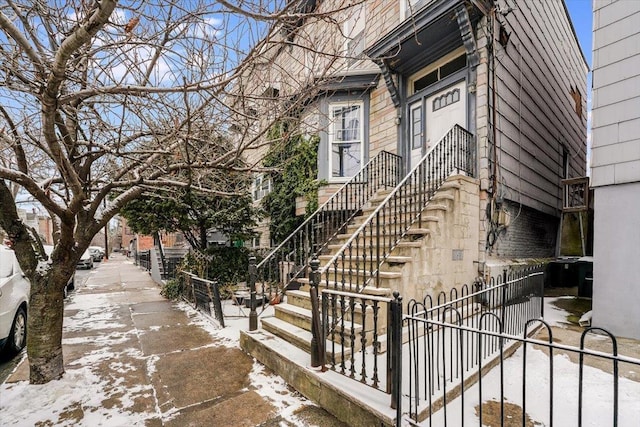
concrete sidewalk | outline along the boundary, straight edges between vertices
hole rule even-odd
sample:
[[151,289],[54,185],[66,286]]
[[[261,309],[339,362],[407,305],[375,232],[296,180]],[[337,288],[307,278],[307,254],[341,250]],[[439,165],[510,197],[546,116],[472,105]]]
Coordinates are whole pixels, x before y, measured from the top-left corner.
[[[292,417],[283,416],[282,406],[269,397],[268,381],[256,385],[252,378],[257,374],[269,379],[270,374],[237,347],[237,342],[216,333],[209,320],[182,303],[172,303],[160,295],[160,287],[143,271],[122,255],[116,254],[90,273],[85,284],[79,286],[66,304],[63,343],[66,373],[62,381],[73,380],[59,396],[49,396],[43,404],[54,408],[29,418],[24,425],[110,425],[179,426],[254,426],[307,425],[340,426],[339,422],[323,410],[307,402],[285,386],[274,395],[290,394],[303,402]],[[39,386],[28,386],[28,365],[26,358],[3,386],[9,389],[22,387],[21,395]],[[45,388],[41,392],[56,394],[55,389]]]

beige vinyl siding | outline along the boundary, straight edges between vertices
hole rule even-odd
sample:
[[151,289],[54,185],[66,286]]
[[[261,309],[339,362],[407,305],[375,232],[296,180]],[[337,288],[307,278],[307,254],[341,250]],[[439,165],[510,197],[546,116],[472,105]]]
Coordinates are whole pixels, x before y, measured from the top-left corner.
[[[585,176],[586,162],[586,66],[572,31],[561,0],[531,1],[519,0],[512,12],[501,18],[510,34],[510,39],[506,49],[496,43],[497,133],[498,158],[500,183],[505,186],[505,197],[554,215],[561,206],[560,177],[562,173],[563,143],[568,148],[570,157],[570,177]],[[570,94],[572,86],[577,87],[582,97],[582,119],[578,118],[574,108],[575,104]]]

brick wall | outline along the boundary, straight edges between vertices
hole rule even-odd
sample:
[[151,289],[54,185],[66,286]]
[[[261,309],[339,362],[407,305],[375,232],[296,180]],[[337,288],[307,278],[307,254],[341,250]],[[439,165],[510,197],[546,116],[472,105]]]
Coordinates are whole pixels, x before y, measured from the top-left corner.
[[510,224],[505,231],[500,233],[493,248],[490,252],[490,257],[515,258],[541,258],[554,257],[559,222],[558,218],[510,201],[504,201],[510,216]]

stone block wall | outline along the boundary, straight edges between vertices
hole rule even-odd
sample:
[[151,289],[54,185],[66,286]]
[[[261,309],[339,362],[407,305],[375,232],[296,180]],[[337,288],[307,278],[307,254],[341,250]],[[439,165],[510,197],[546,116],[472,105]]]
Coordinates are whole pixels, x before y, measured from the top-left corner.
[[[454,287],[458,288],[463,284],[471,285],[474,279],[478,276],[477,265],[479,255],[478,246],[478,217],[477,213],[479,201],[478,180],[463,176],[456,176],[449,179],[462,185],[459,190],[445,190],[454,196],[454,200],[442,203],[437,201],[431,203],[443,204],[448,205],[449,211],[438,213],[439,221],[433,225],[431,235],[423,238],[421,247],[411,249],[410,255],[413,259],[411,263],[403,268],[402,284],[398,290],[406,301],[412,298],[420,301],[427,295],[434,297],[441,291],[448,291]],[[433,215],[430,211],[427,215]]]

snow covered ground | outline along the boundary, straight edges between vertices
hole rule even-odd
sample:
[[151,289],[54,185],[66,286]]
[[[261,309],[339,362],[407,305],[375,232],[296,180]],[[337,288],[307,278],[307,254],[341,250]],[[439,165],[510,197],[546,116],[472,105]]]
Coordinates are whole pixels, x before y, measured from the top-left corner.
[[[528,345],[526,356],[527,379],[525,392],[526,400],[523,406],[523,347],[519,348],[503,365],[503,391],[500,390],[500,368],[496,367],[482,378],[482,403],[488,407],[483,410],[483,425],[499,425],[499,414],[491,414],[491,410],[499,410],[501,394],[509,407],[505,412],[505,425],[521,425],[522,406],[532,426],[547,426],[552,425],[570,427],[578,425],[579,402],[579,364],[565,352],[556,352],[553,357],[553,376],[550,375],[549,354],[540,349]],[[629,379],[621,375],[618,379],[618,401],[617,424],[614,424],[614,377],[612,373],[613,362],[606,361],[603,369],[585,365],[583,373],[582,425],[595,427],[618,426],[638,426],[640,418],[640,382]],[[447,404],[446,425],[461,425],[463,417],[465,425],[480,425],[479,411],[480,389],[478,382],[464,392],[464,408],[460,396]],[[567,326],[567,312],[553,305],[555,298],[545,298],[545,320],[557,331]],[[429,420],[422,421],[421,426],[445,426],[445,410],[440,410]],[[634,369],[640,369],[638,365],[624,364],[630,374],[636,378]],[[609,342],[605,337],[594,337],[594,339]],[[553,387],[553,399],[550,393],[551,383]]]
[[[131,384],[126,377],[147,378],[154,374],[158,355],[144,355],[139,349],[128,346],[138,331],[125,324],[117,312],[123,307],[113,301],[113,294],[93,293],[89,284],[89,292],[74,294],[65,308],[71,315],[65,317],[64,331],[72,337],[63,339],[63,345],[94,345],[95,349],[67,363],[66,372],[62,379],[42,385],[31,385],[26,381],[0,384],[0,426],[26,426],[45,425],[68,426],[124,426],[147,425],[149,420],[161,418],[163,423],[171,422],[172,414],[156,405],[140,405],[145,401],[156,401],[156,391],[150,383]],[[281,378],[268,372],[255,360],[249,376],[250,389],[265,399],[275,410],[279,419],[291,426],[310,425],[298,416],[300,409],[314,405],[286,384]],[[248,326],[248,319],[243,317],[229,318],[225,329],[218,329],[214,322],[185,303],[179,303],[176,308],[186,313],[191,325],[202,328],[212,336],[212,345],[239,348],[239,330]],[[96,367],[102,363],[108,365],[113,375],[107,377],[97,372]],[[235,306],[228,306],[228,314],[237,315],[240,309]]]

